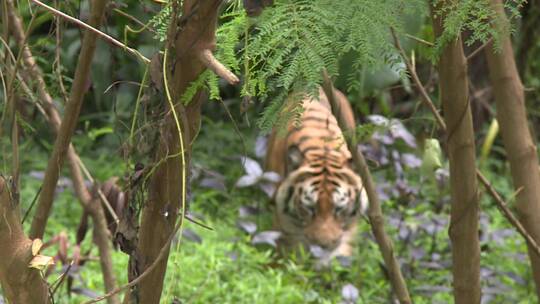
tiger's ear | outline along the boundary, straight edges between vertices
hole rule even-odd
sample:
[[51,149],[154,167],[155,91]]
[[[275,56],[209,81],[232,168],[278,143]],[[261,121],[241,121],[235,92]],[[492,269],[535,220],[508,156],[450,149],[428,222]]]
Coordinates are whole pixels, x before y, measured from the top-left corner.
[[287,172],[290,172],[297,169],[301,165],[303,161],[303,157],[302,153],[298,147],[296,146],[292,146],[288,148],[287,155]]

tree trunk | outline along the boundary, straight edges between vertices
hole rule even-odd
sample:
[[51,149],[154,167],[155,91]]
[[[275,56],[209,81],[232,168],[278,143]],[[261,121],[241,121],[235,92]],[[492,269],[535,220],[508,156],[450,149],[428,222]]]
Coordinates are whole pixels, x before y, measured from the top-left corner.
[[[151,179],[148,191],[149,197],[143,208],[137,253],[138,259],[137,271],[139,275],[153,263],[174,229],[175,223],[182,208],[187,202],[182,202],[182,194],[185,190],[182,186],[182,171],[188,170],[191,151],[191,143],[199,129],[200,121],[200,108],[203,98],[202,91],[198,92],[190,103],[186,107],[180,102],[180,98],[192,82],[196,80],[205,69],[201,56],[206,51],[215,49],[215,32],[219,6],[222,1],[216,0],[201,1],[187,0],[183,2],[183,10],[180,29],[173,30],[174,34],[168,37],[176,41],[167,41],[171,46],[167,61],[175,64],[166,67],[166,71],[174,71],[172,79],[168,84],[170,89],[176,112],[179,116],[185,149],[185,154],[186,167],[182,165],[178,130],[170,110],[167,113],[166,122],[161,132],[160,146],[155,161],[166,160],[161,162]],[[168,253],[159,263],[158,267],[138,284],[132,291],[129,301],[148,304],[159,303],[167,264]]]
[[[468,93],[467,65],[463,50],[461,38],[457,37],[454,41],[449,42],[444,48],[438,63],[438,67],[440,83],[440,93],[445,122],[447,127],[447,146],[450,165],[450,180],[452,204],[449,234],[452,244],[452,264],[454,295],[455,303],[480,303],[481,296],[480,279],[480,252],[478,236],[478,225],[479,201],[475,168],[475,146],[471,112]],[[443,33],[444,13],[441,17],[437,7],[432,10],[434,33],[438,37]],[[451,1],[440,1],[441,8],[451,5]]]
[[[497,118],[500,125],[503,141],[509,162],[515,189],[523,189],[518,193],[516,205],[519,217],[528,232],[536,241],[540,241],[540,176],[536,145],[529,130],[525,104],[524,90],[517,69],[509,33],[507,21],[501,0],[491,0],[492,6],[496,9],[500,19],[505,21],[505,27],[500,40],[502,49],[496,51],[492,44],[486,51],[490,75],[493,86],[497,109]],[[540,256],[529,247],[529,254],[531,261],[534,279],[536,284],[537,294],[540,299]]]
[[[42,191],[40,195],[35,214],[31,225],[30,236],[37,238],[42,238],[44,233],[46,224],[51,210],[55,191],[60,171],[64,162],[70,143],[73,134],[78,121],[80,111],[90,75],[90,69],[97,41],[97,34],[88,30],[85,31],[69,100],[65,108],[65,113],[54,146],[52,154],[49,160],[43,183]],[[97,28],[101,23],[108,0],[97,0],[91,2],[91,16],[88,23],[92,26]]]
[[0,213],[2,217],[0,221],[0,243],[2,247],[0,251],[0,283],[8,303],[49,303],[48,291],[48,287],[41,275],[39,270],[28,266],[33,257],[31,248],[32,246],[32,241],[26,237],[22,229],[18,199],[13,196],[17,193],[1,175],[0,178]]

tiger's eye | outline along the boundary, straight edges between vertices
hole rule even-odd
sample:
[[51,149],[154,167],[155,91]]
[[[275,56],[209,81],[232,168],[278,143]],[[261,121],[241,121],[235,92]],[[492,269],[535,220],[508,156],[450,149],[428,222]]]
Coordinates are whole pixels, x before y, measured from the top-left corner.
[[315,212],[315,206],[309,206],[305,204],[301,203],[299,204],[298,205],[298,211],[299,215],[305,218],[310,218],[314,216]]
[[341,217],[346,216],[348,213],[348,209],[349,211],[348,205],[341,205],[339,206],[335,206],[334,208],[334,212],[336,216]]

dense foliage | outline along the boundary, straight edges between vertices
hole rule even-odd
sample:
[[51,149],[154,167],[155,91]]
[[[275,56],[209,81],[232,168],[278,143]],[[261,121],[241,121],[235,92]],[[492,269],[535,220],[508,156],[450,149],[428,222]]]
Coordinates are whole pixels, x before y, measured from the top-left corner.
[[[310,259],[314,252],[306,252],[304,257],[278,258],[274,250],[269,199],[262,177],[264,142],[260,134],[298,114],[298,109],[283,113],[283,102],[291,91],[304,90],[315,95],[324,68],[336,78],[338,87],[348,94],[361,122],[362,147],[374,172],[391,236],[415,303],[451,303],[450,246],[447,234],[449,205],[447,162],[425,139],[435,136],[431,116],[418,106],[419,97],[411,90],[402,61],[393,47],[389,27],[394,28],[401,36],[431,94],[437,96],[431,73],[431,63],[444,45],[464,31],[468,34],[466,44],[476,48],[498,34],[492,27],[493,13],[486,1],[465,0],[450,13],[442,39],[434,42],[426,1],[387,0],[383,1],[277,0],[260,17],[248,18],[238,0],[224,4],[217,35],[217,58],[243,79],[240,88],[227,87],[210,71],[203,73],[182,98],[187,103],[199,88],[206,87],[213,102],[205,104],[203,125],[194,147],[191,216],[213,228],[213,231],[188,221],[182,237],[178,237],[170,257],[163,303],[171,303],[175,297],[186,303],[339,303],[387,303],[390,289],[381,257],[365,219],[361,220],[356,253],[352,258],[336,260],[329,269],[317,270]],[[112,176],[124,176],[133,169],[123,145],[132,139],[135,104],[140,101],[139,88],[145,69],[119,49],[99,41],[89,90],[74,143],[94,176],[103,181]],[[481,214],[482,278],[485,303],[533,303],[535,295],[524,243],[484,194]],[[47,84],[60,109],[69,91],[80,42],[80,30],[62,21],[60,26],[52,15],[40,11],[30,27],[29,43],[46,75]],[[150,1],[113,1],[104,31],[123,40],[149,58],[162,49],[169,22],[170,8]],[[37,98],[21,90],[20,94],[32,110],[19,117],[24,130],[23,148],[22,208],[27,211],[38,191],[53,137],[44,120],[32,106]],[[62,178],[45,240],[65,231],[71,243],[82,211],[67,180]],[[99,263],[91,259],[84,266],[70,270],[75,294],[69,297],[63,288],[57,292],[57,303],[76,303],[102,292],[103,286]],[[504,196],[512,200],[514,195],[501,143],[497,140],[488,148],[481,168]],[[524,80],[527,87],[538,88],[539,42],[526,45],[520,22],[512,24],[520,45],[527,47],[530,61],[525,63]],[[56,1],[55,7],[75,17],[87,10],[89,1]],[[127,256],[117,250],[114,254],[115,272],[122,283],[126,281]],[[514,22],[525,0],[506,1]],[[483,142],[488,120],[477,120],[477,143]],[[19,9],[27,25],[31,19],[28,2],[19,0]],[[97,254],[89,236],[82,245],[82,251],[93,257]],[[53,283],[67,265],[58,265],[46,280]],[[3,150],[2,172],[9,172],[9,153]],[[244,175],[257,176],[248,183],[237,182]],[[55,245],[46,250],[49,255],[56,255]],[[54,39],[54,30],[59,30],[63,39]],[[427,47],[412,36],[434,44]],[[253,127],[253,120],[258,120],[257,131]],[[484,101],[473,96],[472,103]],[[1,138],[2,145],[9,143],[7,138]],[[6,89],[0,86],[0,98]]]

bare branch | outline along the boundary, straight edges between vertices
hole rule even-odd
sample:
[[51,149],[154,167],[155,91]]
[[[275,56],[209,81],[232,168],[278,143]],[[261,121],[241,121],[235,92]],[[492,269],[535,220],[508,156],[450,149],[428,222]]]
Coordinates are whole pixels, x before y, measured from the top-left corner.
[[517,230],[524,238],[537,255],[540,257],[540,248],[532,236],[528,233],[524,227],[517,218],[516,218],[508,207],[506,203],[485,177],[479,173],[478,178],[485,187],[488,192],[497,202],[497,206],[509,221]]
[[469,54],[466,58],[468,61],[472,59],[474,57],[486,47],[493,41],[493,38],[491,38],[486,41],[486,42]]
[[232,85],[236,85],[239,81],[238,77],[224,66],[224,65],[215,58],[211,50],[207,49],[203,49],[199,54],[199,58],[204,65],[209,69]]
[[[119,223],[119,219],[114,209],[100,188],[97,188],[97,193],[99,197],[116,223]],[[76,153],[73,157],[75,160],[77,164],[82,170],[88,180],[90,180],[91,184],[96,185],[95,181],[86,167],[80,158]]]
[[414,83],[417,84],[417,89],[418,89],[424,103],[430,110],[434,115],[438,125],[444,130],[446,130],[446,125],[442,117],[439,113],[421,82],[415,70],[400,43],[396,33],[394,29],[390,27],[394,42],[396,47],[400,53],[410,73]]
[[[99,197],[91,201],[88,210],[92,218],[94,225],[93,233],[94,235],[94,239],[99,251],[100,263],[106,290],[109,291],[116,289],[116,280],[114,272],[113,261],[111,255],[111,240],[107,222]],[[118,297],[114,295],[108,298],[108,303],[113,304],[119,304],[120,302]]]
[[434,45],[434,43],[430,42],[420,38],[406,33],[405,36],[410,39],[426,45],[430,47],[433,47]]

